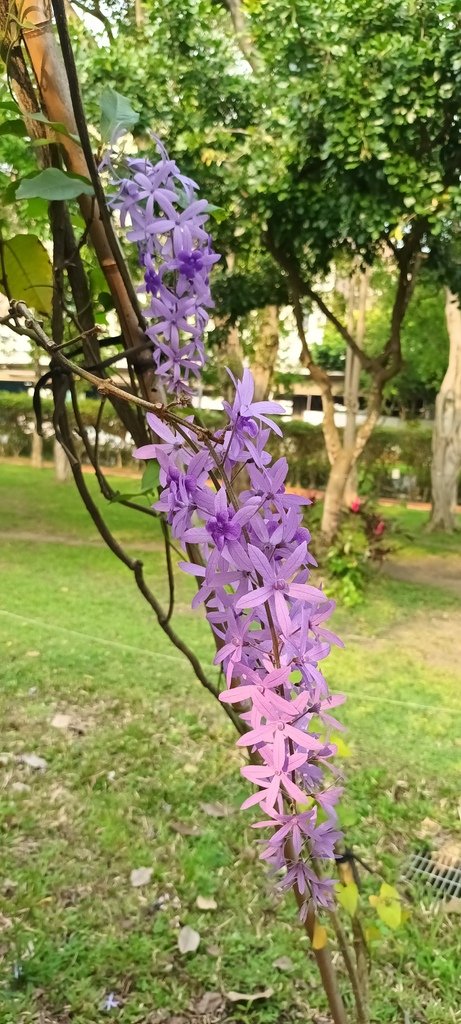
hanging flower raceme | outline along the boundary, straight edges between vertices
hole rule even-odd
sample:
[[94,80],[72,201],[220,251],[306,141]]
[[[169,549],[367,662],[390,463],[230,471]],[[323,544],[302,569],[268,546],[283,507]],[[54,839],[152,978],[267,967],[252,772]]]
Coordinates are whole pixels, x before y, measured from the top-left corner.
[[169,159],[162,145],[158,142],[159,159],[155,164],[147,159],[128,159],[126,163],[127,176],[117,180],[117,192],[111,197],[110,206],[119,211],[121,224],[126,229],[127,239],[137,244],[146,290],[151,299],[145,310],[146,317],[154,322],[145,331],[153,343],[154,362],[157,376],[169,393],[190,395],[189,377],[199,375],[205,362],[203,335],[209,319],[208,311],[213,305],[209,285],[209,271],[220,258],[212,249],[210,238],[206,228],[210,208],[206,201],[197,199],[197,184],[181,174],[175,162]]
[[[318,864],[334,860],[334,846],[339,837],[335,807],[342,791],[335,783],[333,730],[342,728],[331,713],[344,699],[330,693],[320,666],[338,639],[325,625],[335,606],[309,578],[315,561],[309,551],[310,533],[303,524],[302,506],[310,502],[286,492],[287,463],[284,457],[273,463],[266,445],[271,431],[282,432],[272,417],[285,411],[276,402],[254,402],[254,381],[246,369],[241,380],[234,380],[235,401],[223,404],[226,423],[215,435],[164,408],[159,415],[147,414],[148,425],[158,440],[135,451],[137,458],[159,461],[161,494],[154,508],[165,517],[177,542],[198,545],[201,562],[181,562],[182,569],[201,582],[192,607],[202,604],[217,642],[216,664],[221,666],[226,684],[220,696],[222,703],[236,705],[246,730],[236,743],[250,754],[252,763],[242,767],[242,774],[256,789],[241,806],[258,806],[263,815],[253,826],[267,832],[261,855],[275,870],[286,869],[279,883],[284,890],[293,886],[306,898],[300,914],[305,917],[310,900],[317,908],[332,905],[334,880],[319,873]],[[211,301],[207,274],[216,260],[206,229],[207,203],[196,199],[196,184],[182,175],[160,146],[160,159],[155,165],[146,160],[129,160],[130,177],[121,181],[112,205],[118,209],[129,239],[137,243],[151,301],[147,313],[156,320],[148,332],[155,341],[155,366],[169,390],[177,393],[187,388],[190,373],[197,374],[204,362],[203,336]],[[234,483],[244,469],[248,487],[238,495]]]
[[[166,516],[174,536],[181,544],[195,543],[201,551],[203,564],[180,563],[183,570],[202,581],[192,605],[203,603],[219,647],[215,661],[222,666],[227,685],[220,698],[224,703],[247,707],[241,716],[247,729],[236,744],[252,753],[254,763],[242,767],[242,775],[257,788],[244,802],[244,809],[258,805],[266,816],[253,827],[269,831],[261,856],[277,869],[287,869],[280,883],[284,889],[296,884],[301,893],[307,893],[317,907],[331,905],[334,880],[319,876],[316,863],[334,859],[334,845],[339,838],[334,809],[342,790],[334,784],[334,745],[329,739],[330,731],[342,728],[330,712],[343,701],[340,695],[331,696],[320,666],[338,638],[324,626],[335,606],[309,578],[314,560],[308,549],[310,534],[301,521],[304,500],[286,493],[285,484],[288,468],[285,458],[273,464],[267,452],[255,443],[257,437],[279,427],[270,417],[284,410],[273,402],[253,402],[253,381],[248,370],[237,383],[235,403],[225,405],[227,423],[217,436],[196,433],[188,420],[179,433],[150,413],[148,422],[159,441],[135,452],[139,458],[157,458],[161,468],[161,496],[154,507]],[[238,496],[232,483],[244,467],[251,485]]]

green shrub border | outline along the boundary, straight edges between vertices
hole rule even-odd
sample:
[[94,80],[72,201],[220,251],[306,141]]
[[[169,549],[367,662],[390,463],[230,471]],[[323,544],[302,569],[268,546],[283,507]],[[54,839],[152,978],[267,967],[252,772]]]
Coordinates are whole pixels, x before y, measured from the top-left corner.
[[[430,496],[431,428],[420,423],[404,423],[398,428],[376,427],[362,457],[359,470],[359,493],[387,496],[405,492],[409,497],[427,501]],[[329,469],[321,427],[309,425],[300,420],[283,420],[284,438],[272,434],[270,441],[271,452],[275,458],[285,456],[289,464],[289,485],[320,491],[326,486]],[[30,456],[34,418],[31,397],[25,393],[0,392],[0,456]],[[105,404],[100,427],[108,439],[101,447],[101,462],[109,466],[117,464],[129,465],[131,461],[132,441],[125,434],[118,418],[109,403]],[[41,403],[44,428],[44,456],[52,457],[52,400],[44,398]],[[94,426],[99,406],[98,400],[87,398],[80,405],[85,426]],[[222,422],[221,414],[201,411],[203,422],[218,429]],[[391,474],[396,468],[401,472],[400,485],[396,487]]]

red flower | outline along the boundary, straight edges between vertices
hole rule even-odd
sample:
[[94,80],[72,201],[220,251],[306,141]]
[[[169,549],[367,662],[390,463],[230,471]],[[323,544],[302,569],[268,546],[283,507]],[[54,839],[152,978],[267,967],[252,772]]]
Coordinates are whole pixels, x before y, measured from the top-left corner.
[[359,497],[355,497],[351,502],[350,505],[350,509],[353,513],[357,513],[360,512],[362,501]]
[[373,532],[376,537],[381,537],[384,532],[386,527],[385,526],[385,522],[381,519],[376,525],[373,530]]

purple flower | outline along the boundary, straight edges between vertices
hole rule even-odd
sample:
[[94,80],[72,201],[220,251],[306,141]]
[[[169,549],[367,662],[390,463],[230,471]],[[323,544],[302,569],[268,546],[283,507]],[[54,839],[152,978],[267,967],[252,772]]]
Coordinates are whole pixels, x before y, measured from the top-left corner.
[[240,770],[243,776],[260,787],[260,791],[247,798],[242,805],[242,810],[260,803],[264,810],[269,812],[274,809],[280,797],[282,787],[291,799],[301,801],[305,798],[304,792],[293,780],[294,771],[301,764],[304,756],[301,752],[287,757],[285,768],[275,768],[273,764],[260,766],[256,765],[245,766]]
[[103,1009],[107,1012],[118,1007],[119,1005],[119,1001],[115,996],[113,992],[110,992],[106,997],[103,1004]]
[[296,547],[292,554],[280,565],[274,566],[259,549],[252,545],[247,546],[256,571],[260,577],[262,585],[244,594],[236,603],[237,610],[245,608],[255,608],[268,601],[273,606],[278,625],[285,636],[289,635],[291,625],[287,598],[312,603],[322,599],[323,593],[316,587],[290,580],[306,560],[306,544],[302,543]]
[[169,159],[163,146],[156,140],[160,158],[155,165],[148,160],[127,160],[130,177],[117,180],[117,191],[109,204],[119,212],[121,225],[126,229],[128,240],[137,244],[141,264],[144,268],[145,290],[151,294],[151,301],[145,312],[154,322],[146,331],[154,343],[154,363],[166,389],[178,394],[190,394],[189,375],[199,375],[205,360],[203,336],[209,317],[208,311],[213,305],[209,284],[209,273],[220,257],[212,250],[209,235],[205,227],[209,209],[207,201],[196,198],[197,184],[179,172],[175,162]]
[[[235,706],[246,728],[236,745],[258,754],[257,763],[246,764],[240,772],[256,788],[242,803],[242,809],[259,805],[268,817],[254,826],[271,830],[261,856],[274,870],[286,869],[280,888],[295,887],[304,899],[300,914],[304,920],[311,902],[317,909],[333,905],[333,882],[319,876],[316,861],[334,861],[334,847],[338,840],[336,805],[342,790],[331,782],[338,773],[333,761],[337,748],[328,740],[328,730],[342,727],[330,712],[343,701],[342,695],[331,695],[319,665],[339,639],[325,625],[335,607],[321,589],[309,584],[309,566],[316,563],[309,551],[310,535],[302,520],[301,506],[308,502],[286,493],[287,463],[283,457],[273,464],[266,446],[271,430],[281,431],[269,416],[283,413],[283,408],[272,402],[254,402],[254,382],[246,369],[232,403],[223,403],[228,423],[215,436],[195,431],[192,420],[184,419],[180,432],[165,408],[161,417],[149,414],[148,423],[157,440],[136,450],[135,457],[158,460],[161,494],[154,507],[164,516],[181,545],[196,544],[201,552],[196,562],[179,562],[181,568],[199,583],[191,607],[202,605],[219,644],[214,664],[222,666],[227,686],[219,696],[223,704]],[[216,259],[204,227],[207,204],[196,199],[195,184],[183,178],[162,149],[158,165],[132,161],[133,181],[122,182],[115,202],[123,223],[131,223],[130,235],[139,243],[151,300],[147,312],[155,321],[147,330],[154,343],[154,365],[169,391],[189,393],[189,378],[199,373],[204,360],[203,334],[212,303],[207,276]],[[250,487],[237,497],[233,484],[244,467],[248,472]],[[318,821],[320,809],[327,819]]]
[[240,543],[244,526],[254,514],[255,506],[249,503],[243,508],[236,511],[228,502],[225,488],[221,487],[219,491],[214,495],[210,489],[202,490],[200,498],[200,511],[205,520],[205,527],[190,528],[184,536],[185,541],[196,543],[212,541],[219,552],[227,551],[231,558],[235,557],[240,564],[251,570],[251,563]]
[[254,438],[257,434],[257,427],[253,420],[258,419],[281,436],[282,432],[279,426],[269,419],[269,415],[282,415],[286,412],[282,406],[274,402],[267,401],[253,402],[254,388],[254,380],[249,370],[245,369],[241,381],[236,382],[232,374],[228,371],[236,387],[236,395],[232,407],[228,402],[223,402],[223,407],[227,414],[233,429],[238,435],[247,433]]

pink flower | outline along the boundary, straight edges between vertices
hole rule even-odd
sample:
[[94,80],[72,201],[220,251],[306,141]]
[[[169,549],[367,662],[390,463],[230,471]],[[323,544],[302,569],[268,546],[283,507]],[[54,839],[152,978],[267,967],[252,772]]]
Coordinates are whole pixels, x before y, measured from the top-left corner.
[[353,499],[352,500],[350,504],[350,510],[354,513],[359,513],[361,508],[362,502],[362,501],[358,496]]
[[384,533],[386,528],[384,520],[380,520],[376,525],[373,530],[373,534],[377,537],[381,537],[383,533]]

